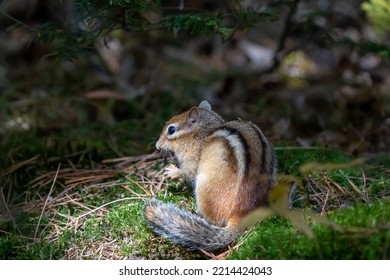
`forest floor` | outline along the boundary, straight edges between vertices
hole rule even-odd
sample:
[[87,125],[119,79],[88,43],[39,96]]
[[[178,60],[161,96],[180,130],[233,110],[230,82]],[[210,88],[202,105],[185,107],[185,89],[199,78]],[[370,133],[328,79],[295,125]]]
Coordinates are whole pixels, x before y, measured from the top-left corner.
[[[386,167],[390,158],[385,156],[355,166],[352,158],[334,150],[276,146],[276,152],[279,163],[279,179],[286,175],[293,176],[303,182],[303,186],[295,186],[290,199],[291,209],[308,211],[327,217],[334,223],[343,227],[338,229],[309,218],[306,222],[314,232],[314,238],[310,239],[296,228],[290,220],[278,215],[264,220],[245,234],[231,247],[219,252],[209,252],[191,251],[156,235],[147,227],[142,213],[145,200],[155,197],[164,201],[171,201],[194,212],[194,200],[187,182],[168,180],[163,173],[165,166],[171,161],[156,153],[145,155],[104,160],[94,168],[80,168],[69,160],[67,166],[58,164],[57,170],[47,171],[42,169],[39,157],[32,158],[2,171],[1,178],[11,180],[20,168],[34,172],[35,178],[20,195],[17,203],[12,205],[2,204],[4,215],[1,222],[0,259],[224,259],[228,258],[245,259],[388,259],[390,255],[390,169]],[[300,167],[306,163],[315,163],[308,172],[302,173]],[[1,200],[5,202],[7,194],[2,189]],[[328,164],[324,170],[320,162]]]

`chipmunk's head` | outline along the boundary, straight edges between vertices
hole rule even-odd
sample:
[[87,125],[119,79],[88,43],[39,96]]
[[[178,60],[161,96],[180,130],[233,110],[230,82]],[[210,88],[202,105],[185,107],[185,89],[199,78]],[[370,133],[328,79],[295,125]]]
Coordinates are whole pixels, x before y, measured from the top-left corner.
[[206,101],[202,101],[198,107],[194,107],[184,113],[174,116],[167,122],[160,135],[159,139],[156,144],[157,150],[170,151],[176,153],[185,147],[189,149],[194,141],[199,141],[199,136],[213,128],[219,126],[224,120],[216,113],[211,110],[210,104]]

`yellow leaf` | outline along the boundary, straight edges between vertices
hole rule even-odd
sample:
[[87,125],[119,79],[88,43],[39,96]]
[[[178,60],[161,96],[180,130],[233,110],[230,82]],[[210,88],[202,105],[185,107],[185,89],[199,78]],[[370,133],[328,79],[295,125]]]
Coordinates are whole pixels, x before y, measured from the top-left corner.
[[275,214],[270,208],[260,207],[262,208],[257,208],[257,209],[251,212],[243,218],[243,219],[240,223],[240,227],[243,228],[248,228],[253,226],[260,222],[266,218],[271,216]]
[[294,226],[296,228],[304,233],[310,239],[314,237],[314,233],[313,232],[305,220],[305,213],[302,211],[292,210],[290,210],[286,212],[285,211],[284,215]]
[[269,200],[270,208],[274,210],[274,211],[278,213],[282,213],[286,211],[288,211],[288,203],[290,190],[290,186],[287,182],[283,181],[278,181],[273,187],[269,195]]
[[[290,221],[296,229],[304,233],[309,238],[313,238],[314,234],[307,222],[305,217],[309,217],[313,220],[337,230],[342,230],[342,227],[330,221],[325,217],[309,211],[301,210],[289,210],[289,198],[291,186],[291,182],[301,185],[302,182],[298,178],[291,176],[280,176],[279,179],[272,188],[269,195],[269,207],[264,207],[258,208],[244,217],[240,224],[240,227],[245,228],[251,227],[268,217],[275,215],[283,217]],[[357,160],[344,164],[330,164],[310,163],[300,168],[302,172],[307,172],[313,170],[335,169],[346,168],[358,165],[362,163],[362,160]]]
[[334,170],[341,169],[352,168],[360,165],[364,163],[364,159],[360,158],[349,162],[347,163],[326,163],[310,162],[302,165],[300,168],[301,173],[306,174],[312,171]]

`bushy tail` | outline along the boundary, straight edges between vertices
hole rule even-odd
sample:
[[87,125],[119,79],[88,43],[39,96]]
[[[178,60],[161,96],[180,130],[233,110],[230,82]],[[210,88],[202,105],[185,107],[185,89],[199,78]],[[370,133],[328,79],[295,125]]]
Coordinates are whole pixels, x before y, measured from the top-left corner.
[[212,224],[198,215],[194,214],[182,209],[171,203],[164,203],[154,199],[147,202],[145,206],[145,216],[150,227],[158,234],[169,239],[175,243],[178,243],[189,247],[192,249],[203,249],[207,251],[212,251],[226,246],[237,238],[239,234],[239,231],[226,227],[220,227]]

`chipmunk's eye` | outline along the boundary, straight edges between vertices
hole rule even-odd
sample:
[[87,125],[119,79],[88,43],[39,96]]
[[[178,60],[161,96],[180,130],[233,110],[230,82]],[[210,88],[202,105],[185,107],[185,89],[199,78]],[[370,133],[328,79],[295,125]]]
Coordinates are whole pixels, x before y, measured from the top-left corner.
[[171,135],[175,133],[176,132],[176,128],[173,126],[169,126],[168,129],[168,135]]

